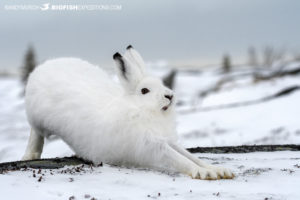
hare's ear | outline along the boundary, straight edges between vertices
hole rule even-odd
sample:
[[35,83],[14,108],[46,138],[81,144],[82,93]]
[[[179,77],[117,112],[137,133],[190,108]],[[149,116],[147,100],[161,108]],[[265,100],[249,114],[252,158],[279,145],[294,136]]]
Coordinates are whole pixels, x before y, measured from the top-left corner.
[[139,68],[131,61],[124,56],[123,56],[118,52],[113,55],[114,62],[115,60],[117,67],[117,74],[120,81],[124,88],[127,92],[132,93],[134,92],[137,86],[141,79],[142,79],[143,75]]
[[126,49],[126,51],[124,55],[126,57],[140,69],[143,74],[145,73],[145,64],[143,59],[139,53],[131,46],[133,45],[129,45]]

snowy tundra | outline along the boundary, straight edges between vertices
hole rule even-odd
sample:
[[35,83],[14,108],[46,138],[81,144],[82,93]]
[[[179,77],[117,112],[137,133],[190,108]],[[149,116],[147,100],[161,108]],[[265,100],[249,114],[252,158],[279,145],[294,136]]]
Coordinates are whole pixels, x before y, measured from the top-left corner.
[[161,80],[146,74],[144,61],[138,52],[129,45],[124,55],[117,53],[113,56],[117,66],[117,74],[121,84],[116,83],[101,69],[82,60],[73,58],[65,58],[50,60],[41,65],[30,75],[26,89],[26,109],[29,122],[31,126],[31,132],[28,144],[23,160],[36,159],[40,158],[43,149],[44,137],[51,135],[56,135],[63,139],[74,151],[80,157],[92,161],[96,164],[102,162],[123,166],[146,167],[151,169],[181,172],[197,179],[210,179],[233,178],[233,173],[227,169],[206,164],[191,154],[177,143],[177,136],[175,128],[175,113],[173,107],[175,99],[172,91],[164,86]]

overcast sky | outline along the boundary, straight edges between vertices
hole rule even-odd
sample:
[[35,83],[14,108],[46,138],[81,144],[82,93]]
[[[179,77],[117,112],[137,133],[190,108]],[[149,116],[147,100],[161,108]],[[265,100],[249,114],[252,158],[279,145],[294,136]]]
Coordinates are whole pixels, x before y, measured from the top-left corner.
[[[260,48],[265,45],[272,45],[279,48],[283,47],[300,53],[300,0],[294,0],[198,0],[193,1],[175,0],[119,0],[95,1],[89,0],[75,1],[65,1],[61,0],[55,1],[29,1],[1,0],[0,5],[0,67],[19,67],[21,63],[28,44],[33,44],[40,62],[50,58],[66,56],[80,57],[94,63],[102,65],[112,65],[112,55],[117,51],[123,51],[127,45],[131,44],[140,51],[146,61],[167,60],[172,63],[184,63],[197,62],[201,64],[206,64],[218,62],[224,53],[229,53],[236,62],[242,60],[246,53],[248,46],[252,45]],[[122,6],[122,10],[118,11],[13,11],[5,10],[5,5],[27,4],[41,5],[50,2],[54,4],[88,4],[106,5],[117,4]]]

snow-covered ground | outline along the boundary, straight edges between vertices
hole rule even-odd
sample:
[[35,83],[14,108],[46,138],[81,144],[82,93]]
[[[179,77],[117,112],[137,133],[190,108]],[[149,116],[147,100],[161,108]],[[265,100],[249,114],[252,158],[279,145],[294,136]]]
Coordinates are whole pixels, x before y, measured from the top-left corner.
[[[40,174],[34,179],[32,170],[11,172],[0,176],[0,199],[11,199],[67,199],[74,195],[76,199],[89,199],[93,197],[99,199],[143,199],[147,198],[172,199],[300,199],[300,171],[298,167],[300,163],[300,152],[274,152],[272,153],[229,154],[197,154],[208,162],[229,166],[238,176],[233,180],[207,181],[193,180],[183,175],[174,174],[170,175],[146,170],[128,169],[107,166],[91,169],[85,166],[85,172],[72,174],[61,174],[61,169],[52,171],[53,175],[47,170],[42,172],[44,175],[41,182],[38,181]],[[203,112],[200,108],[258,99],[275,93],[286,87],[300,85],[300,76],[292,76],[255,83],[250,75],[253,70],[249,69],[238,70],[228,75],[221,74],[214,69],[205,71],[197,72],[193,71],[177,73],[175,92],[180,103],[177,107],[178,112],[177,127],[180,141],[185,147],[254,144],[300,144],[300,123],[299,119],[300,111],[300,91],[266,102],[249,106],[215,110]],[[29,126],[26,120],[23,98],[21,98],[22,86],[16,78],[0,78],[0,162],[19,160],[24,152],[29,134]],[[46,143],[42,157],[57,157],[73,155],[73,152],[63,142],[51,137]],[[238,77],[221,85],[217,92],[210,93],[204,97],[200,97],[201,93],[214,86],[220,80],[230,76]],[[183,113],[185,109],[195,109],[195,112]],[[85,194],[91,195],[89,198],[84,198]],[[300,65],[296,63],[287,68]]]
[[173,174],[169,175],[164,173],[140,169],[130,169],[107,166],[91,168],[87,165],[82,168],[77,169],[72,167],[66,167],[63,169],[51,170],[42,170],[39,174],[37,169],[33,174],[33,170],[10,172],[0,176],[0,195],[1,199],[22,199],[39,200],[68,199],[73,196],[76,199],[90,199],[93,197],[97,199],[115,199],[130,200],[135,199],[139,200],[144,199],[207,199],[266,200],[296,200],[300,199],[299,183],[300,177],[300,156],[299,152],[278,152],[274,153],[223,154],[198,154],[199,157],[207,162],[229,167],[236,173],[237,177],[232,180],[227,180],[207,181],[191,179],[190,177],[179,174]]
[[199,98],[200,93],[210,88],[227,75],[221,75],[212,71],[208,71],[200,74],[183,74],[177,78],[176,85],[176,90],[179,100],[188,106],[183,105],[184,109],[188,109],[195,108],[201,111],[185,114],[180,112],[181,107],[178,108],[179,112],[178,119],[178,132],[182,142],[186,147],[203,146],[218,146],[250,144],[285,144],[289,143],[300,144],[300,123],[299,119],[300,111],[300,92],[299,90],[289,95],[266,102],[248,106],[202,112],[201,108],[247,101],[256,100],[276,93],[285,88],[292,86],[300,85],[300,80],[299,76],[292,76],[269,80],[271,81],[253,82],[252,76],[242,76],[242,78],[227,82],[216,92],[210,94],[203,98]]

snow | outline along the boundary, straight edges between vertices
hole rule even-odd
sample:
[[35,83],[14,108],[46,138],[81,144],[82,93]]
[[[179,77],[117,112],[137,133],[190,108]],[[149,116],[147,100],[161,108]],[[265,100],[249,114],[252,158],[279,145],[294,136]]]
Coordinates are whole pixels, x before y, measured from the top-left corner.
[[179,123],[178,130],[182,139],[183,144],[188,147],[199,146],[218,146],[231,145],[254,144],[279,144],[300,143],[300,132],[299,121],[300,107],[297,106],[297,103],[300,99],[300,93],[295,92],[288,97],[284,97],[265,103],[244,107],[197,113],[189,114],[179,118]]
[[[243,154],[196,154],[207,162],[228,167],[236,173],[236,178],[232,180],[204,181],[200,180],[194,180],[182,174],[169,174],[143,169],[128,169],[105,165],[101,167],[94,167],[84,166],[85,172],[60,174],[62,169],[52,170],[42,170],[43,176],[41,182],[38,181],[39,175],[34,179],[32,169],[25,171],[17,171],[0,174],[0,182],[1,198],[10,199],[69,199],[72,195],[77,199],[90,199],[94,197],[98,199],[267,199],[300,199],[299,185],[300,169],[300,156],[299,152],[263,152]],[[201,108],[259,99],[277,92],[289,86],[300,85],[299,76],[290,76],[268,81],[254,82],[251,75],[255,71],[251,68],[242,68],[229,74],[222,74],[215,68],[198,71],[182,71],[177,74],[175,91],[179,102],[178,106],[177,127],[180,141],[185,147],[208,146],[218,146],[252,144],[300,144],[300,126],[299,121],[300,109],[299,105],[300,95],[300,90],[286,96],[258,104],[227,109],[221,109],[201,112]],[[22,156],[26,146],[30,128],[27,122],[22,95],[23,87],[17,78],[0,77],[0,162],[19,160]],[[46,142],[42,158],[69,156],[74,154],[65,143],[56,138],[49,138]],[[219,90],[202,97],[198,94],[211,88],[222,79],[227,79],[234,78],[220,86]],[[161,76],[167,71],[161,67],[152,69]],[[293,63],[282,69],[293,69],[300,65]],[[183,109],[194,109],[198,111],[183,114]],[[91,197],[85,198],[86,193]]]
[[[296,105],[300,102],[300,92],[296,92],[286,96],[266,102],[256,104],[249,106],[239,107],[227,109],[222,109],[204,112],[194,112],[186,114],[180,114],[178,117],[178,131],[183,145],[187,147],[202,146],[214,146],[254,144],[287,144],[291,143],[296,144],[300,144],[300,128],[299,123],[300,107]],[[298,76],[285,77],[264,82],[255,83],[249,75],[240,79],[236,79],[222,86],[218,91],[207,96],[203,99],[199,98],[199,93],[207,89],[228,75],[222,75],[211,71],[198,74],[189,74],[190,80],[186,74],[178,78],[176,84],[176,92],[178,93],[179,101],[184,102],[183,106],[178,108],[179,112],[191,108],[199,109],[214,106],[256,100],[277,93],[283,89],[291,86],[300,85],[300,80]]]
[[[85,199],[84,196],[89,195],[97,199],[202,199],[247,199],[251,200],[272,199],[299,199],[300,195],[299,188],[300,168],[298,168],[300,157],[299,152],[278,152],[274,153],[223,154],[197,154],[199,157],[207,162],[229,167],[236,173],[237,177],[232,180],[226,180],[208,181],[192,179],[184,175],[178,174],[169,174],[141,169],[130,169],[108,166],[90,168],[87,164],[84,168],[84,172],[66,173],[61,174],[61,170],[72,169],[72,167],[66,167],[63,169],[51,170],[42,170],[40,175],[35,172],[36,176],[34,179],[32,170],[12,172],[0,176],[0,180],[1,196],[7,197],[7,199],[24,199],[24,197],[29,197],[33,200],[37,199],[67,199],[72,196],[78,199]],[[40,183],[38,180],[41,175],[43,177]]]

